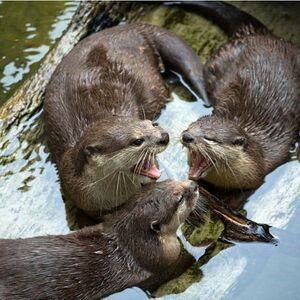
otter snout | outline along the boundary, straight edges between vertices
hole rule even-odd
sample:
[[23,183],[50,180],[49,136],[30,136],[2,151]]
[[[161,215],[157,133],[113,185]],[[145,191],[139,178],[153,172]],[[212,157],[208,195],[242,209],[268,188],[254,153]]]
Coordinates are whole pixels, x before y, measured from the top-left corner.
[[167,146],[169,142],[169,134],[167,132],[163,132],[162,131],[161,136],[160,140],[156,143],[159,145],[163,146]]
[[195,193],[199,192],[199,187],[197,183],[191,180],[188,180],[186,183],[187,188],[186,189],[186,195],[189,196],[193,196]]
[[192,193],[199,191],[199,187],[198,184],[191,180],[189,180],[189,192]]
[[182,139],[182,143],[186,144],[190,144],[190,143],[194,142],[194,138],[190,132],[186,131],[185,130],[182,134],[181,141]]
[[187,202],[188,203],[193,206],[196,202],[199,196],[199,188],[198,184],[191,180],[189,180],[185,182],[186,188],[184,195]]

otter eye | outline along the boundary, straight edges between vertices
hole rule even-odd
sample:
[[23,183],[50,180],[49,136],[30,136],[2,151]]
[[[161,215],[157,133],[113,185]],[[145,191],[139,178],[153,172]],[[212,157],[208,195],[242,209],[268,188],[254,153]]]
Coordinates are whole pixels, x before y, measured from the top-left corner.
[[181,205],[179,204],[183,203],[184,199],[184,195],[182,195],[179,199],[178,197],[177,204],[177,205]]
[[92,145],[88,146],[84,149],[84,153],[89,156],[96,155],[96,154],[100,154],[103,150],[100,146],[90,146]]
[[133,145],[138,146],[142,145],[143,144],[145,140],[142,138],[141,139],[137,139],[132,142]]
[[245,138],[243,137],[237,137],[233,140],[232,144],[235,145],[240,146],[244,145],[245,141]]
[[134,140],[132,144],[136,146],[139,146],[143,144],[144,140],[143,138],[139,139]]
[[151,230],[158,234],[159,233],[161,228],[160,229],[160,225],[159,221],[155,220],[157,221],[152,221],[150,225]]

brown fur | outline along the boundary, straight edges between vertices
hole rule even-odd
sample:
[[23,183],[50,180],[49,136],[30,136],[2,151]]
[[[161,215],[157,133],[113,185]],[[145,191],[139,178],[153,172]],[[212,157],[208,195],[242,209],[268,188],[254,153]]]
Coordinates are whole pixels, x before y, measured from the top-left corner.
[[[156,118],[168,99],[168,89],[160,73],[166,68],[179,72],[199,95],[203,90],[202,83],[198,80],[202,75],[202,67],[196,54],[180,38],[168,31],[155,26],[135,24],[115,27],[89,36],[78,44],[62,61],[55,71],[47,88],[44,109],[46,134],[52,157],[58,168],[64,195],[74,201],[77,206],[92,215],[97,216],[122,204],[144,183],[150,180],[140,175],[138,168],[132,171],[135,164],[155,159],[155,155],[164,150],[168,142],[168,135],[159,127],[146,120]],[[138,147],[133,144],[134,140],[144,139],[143,145]]]
[[[245,15],[229,5],[215,2],[203,4],[210,12],[218,15],[222,22],[228,24],[232,21],[236,26],[236,30],[229,42],[220,49],[206,64],[204,70],[205,86],[210,100],[214,108],[212,116],[206,116],[191,124],[183,134],[186,141],[185,145],[212,160],[212,167],[202,175],[202,179],[222,188],[253,189],[261,185],[265,176],[275,168],[289,159],[289,151],[300,129],[300,54],[299,49],[290,43],[274,36],[256,20],[248,15],[247,25],[241,23],[243,18],[230,19],[231,17]],[[195,4],[201,10],[202,2]],[[251,17],[253,21],[254,27],[251,23]]]
[[[131,203],[117,214],[114,220],[91,227],[85,228],[76,232],[65,235],[49,236],[10,240],[0,240],[0,298],[9,300],[28,299],[98,299],[131,286],[140,286],[144,288],[158,284],[166,270],[179,259],[180,246],[175,233],[178,227],[187,217],[193,208],[199,195],[197,185],[192,182],[177,182],[171,180],[144,186],[142,191],[133,198]],[[175,241],[170,244],[163,239],[171,236]]]

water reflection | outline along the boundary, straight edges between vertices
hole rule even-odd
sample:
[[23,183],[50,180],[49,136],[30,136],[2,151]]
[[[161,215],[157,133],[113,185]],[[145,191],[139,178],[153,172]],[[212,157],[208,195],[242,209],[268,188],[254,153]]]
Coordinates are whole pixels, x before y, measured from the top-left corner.
[[300,167],[298,161],[292,161],[276,169],[277,170],[266,177],[265,183],[254,195],[250,197],[248,204],[246,206],[248,213],[255,221],[259,222],[263,220],[275,227],[285,229],[294,215],[300,200]]
[[[64,205],[61,196],[56,172],[54,167],[49,160],[42,138],[42,128],[39,114],[37,114],[28,121],[12,128],[8,134],[0,143],[0,236],[8,238],[23,237],[55,233],[64,233],[69,231],[66,220]],[[0,106],[18,86],[25,77],[37,67],[37,63],[47,52],[51,46],[66,28],[77,6],[77,2],[0,2],[0,27],[6,29],[1,31],[0,66]]]
[[38,67],[38,63],[45,55],[51,46],[62,33],[66,27],[78,4],[74,2],[57,1],[53,2],[46,1],[40,2],[25,1],[17,2],[4,1],[0,3],[0,25],[1,31],[0,36],[1,40],[0,55],[0,106],[9,98],[19,85],[22,80],[28,77],[28,75]]
[[55,169],[49,158],[41,139],[42,136],[40,114],[37,114],[28,121],[10,131],[3,143],[0,144],[1,153],[0,160],[1,167],[0,168],[0,218],[1,222],[0,231],[0,236],[6,238],[26,237],[39,235],[50,234],[65,233],[69,231],[66,220],[64,204],[61,197],[59,185]]

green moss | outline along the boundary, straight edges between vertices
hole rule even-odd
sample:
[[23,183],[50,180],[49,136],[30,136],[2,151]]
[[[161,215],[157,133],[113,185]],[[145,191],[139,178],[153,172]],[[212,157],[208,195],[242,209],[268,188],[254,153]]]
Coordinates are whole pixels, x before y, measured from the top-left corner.
[[161,286],[154,294],[155,297],[161,297],[168,294],[177,294],[183,292],[192,284],[196,282],[199,282],[203,276],[203,274],[199,267],[197,263],[195,263],[183,274],[177,278],[176,278]]
[[131,16],[128,22],[137,21],[160,26],[170,30],[176,33],[192,46],[203,62],[207,60],[212,55],[216,48],[222,45],[227,40],[227,36],[223,33],[221,29],[208,20],[195,14],[187,12],[179,8],[174,7],[143,5],[143,11],[139,15]]
[[273,33],[290,41],[300,47],[300,24],[299,19],[300,11],[300,7],[299,3],[295,2],[290,2],[286,3],[283,1],[274,2],[260,1],[245,1],[241,2],[240,1],[236,2],[232,2],[232,4],[256,17],[266,25]]
[[188,229],[189,230],[185,231],[185,235],[191,244],[195,246],[199,246],[205,244],[207,244],[207,242],[217,240],[221,234],[224,229],[223,223],[220,221],[213,218],[208,214],[205,219],[204,223],[199,226],[200,227],[193,228],[187,225],[185,225]]
[[171,87],[171,91],[173,92],[182,99],[184,99],[186,101],[195,101],[195,97],[182,85],[178,83],[179,84],[172,84]]

